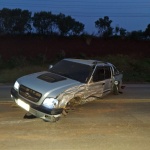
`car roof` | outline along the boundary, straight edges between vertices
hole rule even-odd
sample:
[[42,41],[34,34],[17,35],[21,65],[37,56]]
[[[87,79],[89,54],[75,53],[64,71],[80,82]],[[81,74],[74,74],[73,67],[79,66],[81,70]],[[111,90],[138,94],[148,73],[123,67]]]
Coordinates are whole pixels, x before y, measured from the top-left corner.
[[88,65],[92,66],[95,65],[99,64],[102,65],[106,65],[109,66],[107,65],[111,66],[113,64],[106,62],[97,60],[85,59],[77,59],[69,58],[65,58],[67,59],[63,59],[65,60],[74,62]]

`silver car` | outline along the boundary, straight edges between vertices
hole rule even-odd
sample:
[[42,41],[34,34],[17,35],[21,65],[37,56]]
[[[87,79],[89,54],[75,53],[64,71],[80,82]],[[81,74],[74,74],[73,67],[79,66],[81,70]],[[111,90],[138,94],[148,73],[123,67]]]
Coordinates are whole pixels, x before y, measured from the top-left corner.
[[59,119],[62,114],[66,114],[67,110],[73,108],[77,105],[86,103],[95,99],[95,97],[102,97],[110,93],[118,94],[120,92],[122,85],[122,78],[123,76],[113,64],[106,62],[94,60],[73,59],[64,59],[55,64],[53,67],[51,66],[48,71],[39,72],[24,76],[20,78],[15,82],[13,87],[11,90],[11,96],[17,104],[31,114],[44,120],[53,122]]

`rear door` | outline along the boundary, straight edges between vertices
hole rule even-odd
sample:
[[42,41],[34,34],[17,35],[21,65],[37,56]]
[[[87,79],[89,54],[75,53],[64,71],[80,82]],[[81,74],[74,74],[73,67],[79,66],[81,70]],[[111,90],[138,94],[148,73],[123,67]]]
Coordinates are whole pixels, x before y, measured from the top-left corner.
[[87,96],[92,96],[90,95],[100,97],[105,95],[111,92],[112,86],[112,75],[110,66],[99,66],[101,65],[97,66],[94,72],[93,77],[91,81],[87,87],[86,97]]

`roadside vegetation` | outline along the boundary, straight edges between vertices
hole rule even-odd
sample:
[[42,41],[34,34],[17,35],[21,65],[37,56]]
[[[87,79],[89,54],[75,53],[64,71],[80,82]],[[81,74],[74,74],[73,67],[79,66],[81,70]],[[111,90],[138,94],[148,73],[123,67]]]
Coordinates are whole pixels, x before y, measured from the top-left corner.
[[[121,71],[123,72],[124,78],[124,82],[137,83],[141,83],[150,82],[150,58],[137,59],[124,55],[118,55],[114,56],[112,55],[108,55],[110,56],[101,57],[101,59],[100,59],[97,57],[93,58],[89,58],[85,57],[87,59],[94,59],[111,62],[112,63]],[[13,60],[8,62],[7,64],[3,62],[1,62],[0,77],[0,83],[14,83],[16,79],[20,77],[28,74],[46,70],[47,71],[49,67],[49,65],[54,64],[61,59],[62,59],[60,56],[59,58],[55,58],[53,61],[49,62],[47,62],[49,61],[42,63],[39,61],[35,62],[37,63],[30,61],[21,61],[20,59],[20,63],[16,63],[14,58]],[[14,63],[12,67],[12,62]],[[17,58],[17,62],[19,61]]]
[[[117,67],[123,72],[124,76],[124,82],[150,82],[150,59],[149,55],[150,27],[149,23],[144,31],[141,30],[129,32],[125,29],[121,27],[112,27],[112,21],[107,15],[102,18],[98,18],[94,23],[98,33],[88,34],[84,28],[84,24],[78,21],[71,17],[61,13],[56,15],[49,12],[44,11],[38,12],[33,13],[27,10],[3,8],[0,12],[0,83],[12,83],[18,78],[27,74],[45,70],[48,70],[49,65],[54,63],[65,57],[70,55],[77,58],[96,59],[113,63]],[[69,45],[74,38],[80,40],[74,45]],[[94,40],[98,40],[101,39],[98,44],[93,44]],[[60,39],[68,39],[67,43],[65,43]],[[80,53],[79,57],[75,56],[76,52]],[[48,61],[46,56],[51,56]],[[55,39],[55,44],[53,43],[52,39]],[[141,42],[142,46],[140,48],[139,45]],[[119,44],[122,44],[122,47],[119,47]],[[84,38],[86,42],[82,42]],[[79,45],[81,45],[81,49],[79,49]],[[100,51],[97,54],[96,51]],[[116,46],[116,41],[118,42]],[[113,46],[115,41],[115,46]],[[98,46],[102,46],[99,48]],[[94,45],[95,47],[93,51]],[[47,54],[50,53],[51,55]]]
[[125,55],[123,55],[111,56],[111,55],[106,57],[105,56],[104,60],[111,62],[117,67],[118,67],[120,71],[123,71],[124,78],[124,82],[128,82],[132,83],[130,82],[136,83],[137,81],[137,83],[141,82],[142,83],[146,82],[150,82],[150,58],[136,58]]

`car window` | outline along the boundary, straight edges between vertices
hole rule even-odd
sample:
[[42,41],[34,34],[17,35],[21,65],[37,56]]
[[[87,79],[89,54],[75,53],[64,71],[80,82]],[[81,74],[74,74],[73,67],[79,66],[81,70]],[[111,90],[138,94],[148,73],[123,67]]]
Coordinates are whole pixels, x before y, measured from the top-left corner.
[[97,67],[94,73],[93,78],[93,82],[96,82],[104,80],[104,67]]
[[93,76],[93,82],[95,82],[102,81],[106,79],[110,79],[111,77],[111,70],[109,66],[108,67],[106,66],[107,67],[102,67],[98,66],[95,71],[94,75]]
[[119,74],[119,70],[113,65],[114,75],[115,75]]
[[80,82],[85,83],[87,82],[92,72],[92,67],[88,65],[83,64],[69,61],[65,60],[63,60],[61,61],[56,64],[50,69],[49,70],[50,72],[66,77],[71,79],[76,80]]
[[110,67],[105,67],[105,79],[110,79],[111,77],[111,71]]

